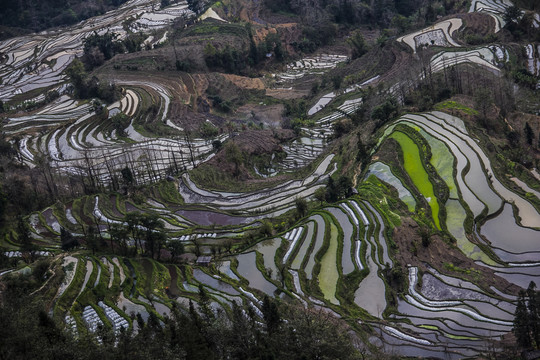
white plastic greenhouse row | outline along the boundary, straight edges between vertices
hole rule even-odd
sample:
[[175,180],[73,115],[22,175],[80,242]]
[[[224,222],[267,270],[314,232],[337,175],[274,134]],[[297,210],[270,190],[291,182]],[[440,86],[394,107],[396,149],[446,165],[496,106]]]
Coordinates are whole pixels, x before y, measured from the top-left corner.
[[74,318],[69,314],[68,313],[65,317],[65,322],[69,330],[75,336],[78,334],[76,322]]
[[99,325],[103,325],[103,323],[99,316],[93,307],[89,306],[86,306],[82,314],[83,319],[87,325],[88,329],[93,333],[95,333]]
[[286,263],[293,250],[294,250],[297,244],[300,239],[305,228],[302,226],[294,229],[288,232],[283,236],[286,240],[290,242],[289,248],[283,258],[283,263]]
[[107,318],[112,324],[114,329],[116,333],[119,333],[121,328],[127,329],[129,327],[129,323],[125,318],[120,315],[113,309],[101,301],[97,303],[104,311]]
[[218,234],[216,233],[204,233],[200,234],[195,234],[187,235],[183,235],[178,238],[178,241],[193,241],[197,239],[212,238],[217,238]]
[[[9,258],[15,258],[22,257],[23,253],[19,251],[10,251],[8,252],[4,252],[4,255],[8,257]],[[31,253],[33,254],[31,255],[38,256],[52,256],[52,253],[45,251],[35,251]]]

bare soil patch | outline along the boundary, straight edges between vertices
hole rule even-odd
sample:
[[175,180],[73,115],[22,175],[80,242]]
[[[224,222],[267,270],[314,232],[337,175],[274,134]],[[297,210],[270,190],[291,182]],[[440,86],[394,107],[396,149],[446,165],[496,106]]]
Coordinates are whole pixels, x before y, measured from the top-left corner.
[[265,86],[263,82],[260,78],[252,78],[246,77],[230,74],[221,74],[224,78],[232,83],[236,86],[240,88],[251,90],[264,90]]
[[237,171],[235,164],[227,159],[226,149],[224,149],[218,152],[215,157],[208,161],[204,166],[209,166],[214,168],[225,174],[229,174],[238,173],[237,180],[256,182],[273,182],[281,180],[282,176],[274,177],[270,179],[255,179],[247,167],[246,162],[252,156],[257,156],[282,151],[281,143],[293,139],[295,135],[292,130],[277,129],[279,130],[249,130],[241,133],[233,138],[232,140],[238,147],[244,156],[244,161],[239,167]]
[[[477,284],[486,291],[491,292],[489,287],[492,286],[504,292],[512,294],[517,294],[520,289],[517,285],[509,283],[508,281],[497,276],[491,269],[477,265],[475,262],[468,258],[456,247],[450,245],[437,235],[431,236],[431,242],[428,247],[422,246],[421,238],[417,232],[419,227],[411,218],[402,218],[402,225],[394,229],[393,238],[399,249],[396,253],[396,259],[403,265],[409,264],[418,267],[423,270],[427,270],[426,264],[428,264],[439,272],[450,276],[462,278]],[[450,264],[464,271],[458,273],[450,271],[446,268],[445,264]],[[416,247],[416,256],[414,253],[413,247]]]
[[263,124],[267,127],[274,128],[279,128],[283,119],[282,115],[285,108],[283,104],[267,105],[247,104],[242,106],[237,109],[236,116],[240,119],[247,121],[251,121],[257,124]]
[[463,19],[464,24],[464,28],[460,32],[461,35],[473,34],[483,36],[493,33],[495,26],[495,19],[487,14],[475,12],[476,13],[472,13],[460,14],[450,17],[455,17]]

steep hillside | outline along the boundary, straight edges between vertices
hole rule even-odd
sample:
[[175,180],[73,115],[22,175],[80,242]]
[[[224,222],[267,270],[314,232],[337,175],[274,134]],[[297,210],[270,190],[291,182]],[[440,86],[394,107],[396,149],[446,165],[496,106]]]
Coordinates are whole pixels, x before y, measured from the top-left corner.
[[88,20],[53,31],[0,41],[0,117],[0,317],[7,346],[0,347],[0,357],[29,359],[45,348],[43,358],[108,356],[112,358],[341,358],[509,358],[540,346],[535,284],[540,281],[540,99],[540,17],[532,2],[503,0],[467,1],[251,1],[241,0],[173,2],[134,0]]

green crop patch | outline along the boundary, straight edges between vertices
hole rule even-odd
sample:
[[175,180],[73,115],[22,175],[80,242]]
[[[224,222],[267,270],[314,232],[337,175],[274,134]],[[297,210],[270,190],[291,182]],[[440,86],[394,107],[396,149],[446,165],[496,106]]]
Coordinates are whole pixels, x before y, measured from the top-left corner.
[[448,100],[434,105],[434,109],[436,110],[443,111],[454,110],[461,111],[468,115],[478,115],[478,111],[474,109],[468,107],[455,101]]
[[414,184],[426,199],[430,206],[434,223],[439,230],[441,229],[439,221],[439,203],[434,193],[433,184],[430,182],[428,174],[422,162],[419,150],[417,146],[411,138],[405,134],[399,131],[395,131],[389,136],[398,142],[402,148],[403,153],[404,167]]

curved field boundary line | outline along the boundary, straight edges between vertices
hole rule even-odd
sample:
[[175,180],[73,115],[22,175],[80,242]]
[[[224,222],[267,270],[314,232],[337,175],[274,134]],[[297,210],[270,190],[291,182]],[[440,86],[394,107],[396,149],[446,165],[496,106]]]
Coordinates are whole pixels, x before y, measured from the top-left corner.
[[402,42],[406,44],[416,53],[417,45],[415,39],[420,36],[423,35],[438,31],[442,31],[447,42],[452,46],[457,47],[461,46],[453,40],[452,36],[454,32],[461,28],[463,24],[462,20],[458,18],[454,18],[437,23],[432,26],[418,31],[401,37],[397,39],[398,42]]

